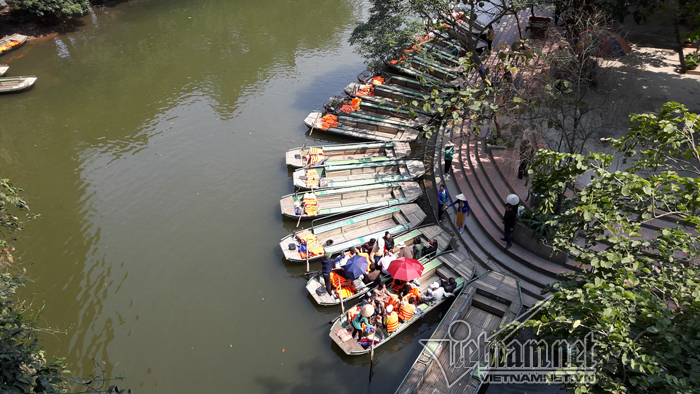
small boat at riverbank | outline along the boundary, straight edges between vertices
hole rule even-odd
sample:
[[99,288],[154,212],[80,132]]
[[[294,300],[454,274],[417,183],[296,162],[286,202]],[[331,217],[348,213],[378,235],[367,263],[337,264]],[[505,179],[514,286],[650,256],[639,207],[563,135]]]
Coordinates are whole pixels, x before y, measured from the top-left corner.
[[435,79],[432,84],[430,80],[422,80],[417,77],[413,77],[391,73],[387,71],[382,71],[378,73],[374,73],[366,70],[356,76],[360,83],[367,84],[373,83],[374,80],[378,78],[386,85],[406,87],[407,88],[428,94],[431,92],[433,84],[440,84],[443,82]]
[[[281,215],[295,219],[314,219],[331,215],[355,213],[413,202],[423,193],[417,182],[406,181],[408,182],[389,182],[355,187],[321,190],[316,190],[312,193],[308,192],[301,192],[283,196],[280,201]],[[305,212],[299,215],[295,213],[295,205],[298,201],[302,203],[301,209]]]
[[[407,142],[391,141],[393,142],[374,143],[370,142],[364,143],[343,144],[293,148],[286,152],[286,162],[288,166],[296,168],[307,167],[316,167],[328,164],[354,164],[387,160],[395,160],[408,156],[411,152],[410,146]],[[310,166],[303,161],[306,154],[310,155]]]
[[[340,300],[326,293],[322,295],[317,294],[317,289],[321,287],[325,289],[325,285],[321,281],[322,279],[320,274],[316,274],[307,281],[306,289],[317,304],[323,306],[331,306],[340,304]],[[443,239],[443,242],[438,241],[438,250],[429,256],[423,256],[419,261],[424,265],[437,257],[440,262],[445,263],[453,260],[462,258],[467,259],[460,253],[444,253],[446,249],[450,247],[450,242]],[[434,237],[430,238],[418,229],[394,238],[395,244],[404,243],[411,248],[414,243],[416,238],[420,237],[423,244],[425,245],[431,240],[436,238]],[[355,294],[350,297],[343,299],[344,304],[355,299],[368,292],[372,288],[366,287],[359,291],[355,290]],[[382,281],[386,281],[390,276],[382,275]],[[398,252],[399,248],[395,246],[393,252]],[[467,277],[472,277],[473,272]]]
[[403,119],[394,120],[384,117],[367,114],[357,114],[354,116],[346,116],[342,114],[335,115],[331,113],[325,114],[318,111],[312,111],[303,122],[309,127],[331,133],[361,139],[375,141],[397,141],[408,142],[416,140],[420,133],[417,129],[413,128],[414,123]]
[[416,128],[420,128],[431,120],[431,116],[417,113],[413,117],[410,110],[385,103],[381,104],[356,98],[349,98],[343,95],[331,97],[324,103],[324,107],[327,111],[337,115],[342,115],[352,117],[359,117],[365,119],[369,116],[376,121],[392,122],[397,126]]
[[[341,349],[346,355],[353,356],[369,353],[371,350],[371,346],[364,347],[357,342],[352,336],[352,328],[351,322],[354,317],[359,311],[359,306],[355,306],[349,310],[339,319],[332,325],[329,335],[332,339]],[[454,293],[459,292],[464,286],[466,281],[454,270],[449,265],[444,263],[438,257],[425,264],[423,273],[419,279],[420,285],[419,289],[421,294],[425,294],[430,285],[440,279],[447,280],[452,277],[457,281],[457,288]],[[384,327],[377,327],[376,331],[369,336],[375,340],[374,348],[375,349],[389,342],[393,339],[398,337],[400,333],[428,313],[442,304],[453,299],[444,297],[426,304],[422,302],[417,305],[414,314],[411,319],[399,325],[390,335]],[[390,288],[388,292],[395,293]]]
[[[302,263],[306,261],[314,261],[319,259],[327,252],[335,254],[366,242],[371,238],[380,238],[387,231],[393,235],[397,235],[417,226],[425,219],[426,215],[417,204],[405,204],[386,208],[385,208],[316,226],[312,224],[311,228],[297,231],[283,238],[280,242],[280,247],[288,261]],[[333,245],[326,247],[326,240],[333,239]],[[304,244],[306,251],[299,249]]]
[[322,167],[309,169],[302,168],[294,171],[293,176],[294,186],[304,189],[331,188],[351,187],[388,182],[405,181],[412,180],[423,175],[426,171],[423,162],[416,160],[393,160],[373,163],[368,163],[344,165],[327,165]]
[[4,54],[8,53],[21,47],[27,42],[28,36],[20,34],[11,34],[13,35],[6,36],[0,39],[0,56]]
[[9,66],[4,65],[0,65],[0,77],[4,76],[4,75],[7,71],[9,68]]
[[[394,85],[378,84],[361,84],[357,82],[352,82],[344,88],[344,93],[350,97],[358,98],[378,104],[388,104],[397,107],[401,106],[407,108],[413,100],[421,105],[426,102],[433,101],[429,95],[416,90]],[[433,117],[437,111],[432,108],[428,113],[420,108],[413,108],[416,113]]]
[[30,89],[36,81],[38,77],[32,76],[22,76],[18,77],[0,77],[0,93],[14,93],[24,91]]
[[[496,272],[489,271],[468,283],[446,313],[397,390],[395,394],[441,393],[450,392],[450,388],[458,387],[458,392],[466,394],[476,394],[482,386],[484,377],[490,365],[480,365],[488,345],[484,339],[516,319],[522,306],[521,290],[516,278]],[[454,359],[453,348],[444,345],[450,343],[450,338],[459,338],[466,346],[460,346],[460,362],[450,369],[442,369]]]
[[416,55],[407,55],[403,58],[398,60],[386,60],[385,63],[387,67],[394,69],[402,73],[409,75],[421,74],[425,76],[431,76],[438,79],[438,80],[448,82],[459,77],[460,72],[460,68],[448,68],[437,62],[433,62]]

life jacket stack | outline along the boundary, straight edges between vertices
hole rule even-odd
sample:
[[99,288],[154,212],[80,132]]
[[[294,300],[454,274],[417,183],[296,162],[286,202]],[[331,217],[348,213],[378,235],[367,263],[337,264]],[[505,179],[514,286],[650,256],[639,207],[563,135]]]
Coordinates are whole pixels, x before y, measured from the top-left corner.
[[307,165],[307,166],[311,166],[314,165],[322,160],[323,160],[324,156],[323,149],[321,148],[315,147],[311,147],[307,153],[309,158]]
[[301,258],[306,259],[308,254],[309,258],[321,255],[325,253],[325,252],[323,247],[314,234],[307,230],[305,230],[297,235],[298,242],[306,244],[306,252],[299,251]]
[[376,76],[371,79],[371,84],[374,85],[380,85],[384,84],[385,80],[380,76]]
[[315,193],[305,193],[303,197],[305,212],[308,215],[314,216],[318,214],[318,202]]
[[337,116],[332,114],[328,114],[323,116],[321,120],[321,124],[320,128],[323,130],[327,130],[332,127],[337,127],[338,125]]
[[20,44],[22,42],[18,41],[12,41],[4,46],[0,46],[0,52],[4,52]]
[[352,296],[356,294],[353,284],[346,279],[336,273],[331,271],[330,276],[331,283],[333,287],[335,292],[339,297],[342,291],[342,298],[345,299]]
[[393,60],[389,61],[390,64],[395,65],[399,63],[400,62],[405,59],[405,56],[403,56],[397,60]]
[[358,97],[363,97],[367,96],[374,97],[374,91],[373,85],[369,84],[365,84],[367,85],[362,85],[356,90],[355,95]]
[[314,169],[311,169],[306,171],[306,186],[309,188],[317,188],[319,187],[320,177],[318,171]]
[[358,98],[353,98],[351,102],[351,106],[355,112],[356,111],[359,110],[362,99]]

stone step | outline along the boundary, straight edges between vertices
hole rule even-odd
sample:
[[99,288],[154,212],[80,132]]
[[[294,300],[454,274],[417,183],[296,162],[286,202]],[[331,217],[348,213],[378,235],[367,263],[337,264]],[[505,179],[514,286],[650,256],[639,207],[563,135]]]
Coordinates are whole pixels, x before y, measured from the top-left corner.
[[505,242],[499,239],[503,236],[502,227],[502,214],[496,210],[495,205],[489,196],[488,191],[489,184],[485,181],[487,188],[481,184],[478,175],[479,171],[474,169],[476,157],[469,151],[476,148],[474,141],[466,141],[460,148],[460,156],[467,167],[462,174],[455,172],[455,179],[459,185],[460,189],[467,197],[468,201],[472,201],[473,208],[472,213],[477,220],[479,225],[490,238],[492,243],[498,248],[522,264],[544,274],[555,277],[561,274],[571,272],[570,268],[542,259],[514,243],[510,250],[505,250]]

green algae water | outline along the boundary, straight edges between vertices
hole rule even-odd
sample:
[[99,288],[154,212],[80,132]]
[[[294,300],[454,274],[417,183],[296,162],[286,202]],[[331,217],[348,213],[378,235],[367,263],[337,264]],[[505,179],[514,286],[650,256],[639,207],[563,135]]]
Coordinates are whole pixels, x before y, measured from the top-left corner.
[[[75,32],[35,40],[0,59],[11,66],[7,76],[36,74],[39,79],[31,91],[0,97],[0,174],[22,187],[32,209],[42,217],[27,224],[16,247],[34,282],[25,290],[36,306],[46,305],[41,324],[66,333],[43,337],[48,356],[65,356],[76,377],[96,373],[92,359],[104,366],[109,377],[125,374],[127,380],[117,383],[138,393],[365,393],[369,374],[369,356],[347,357],[330,341],[328,322],[340,309],[316,307],[304,289],[305,279],[291,276],[304,272],[306,267],[285,263],[277,243],[297,225],[281,218],[278,198],[293,191],[290,174],[284,163],[284,151],[304,144],[309,132],[302,123],[305,116],[349,83],[365,68],[346,40],[356,21],[366,15],[367,5],[360,1],[128,0],[86,15]],[[372,393],[394,392],[422,348],[417,340],[429,337],[448,305],[443,306],[376,351]],[[350,142],[315,131],[308,143]]]

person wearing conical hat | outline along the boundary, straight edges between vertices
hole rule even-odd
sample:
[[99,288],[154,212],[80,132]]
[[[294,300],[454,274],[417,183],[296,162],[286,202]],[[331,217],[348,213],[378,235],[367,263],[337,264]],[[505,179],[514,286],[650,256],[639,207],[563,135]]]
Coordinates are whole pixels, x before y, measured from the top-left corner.
[[458,204],[456,208],[457,213],[456,224],[459,229],[459,231],[461,234],[464,230],[466,222],[464,218],[470,216],[470,208],[466,198],[463,193],[456,196],[456,200],[451,204],[444,208],[445,210],[453,205]]
[[445,155],[445,166],[444,171],[446,176],[452,175],[451,174],[451,164],[455,151],[454,144],[450,141],[449,140],[446,144]]

